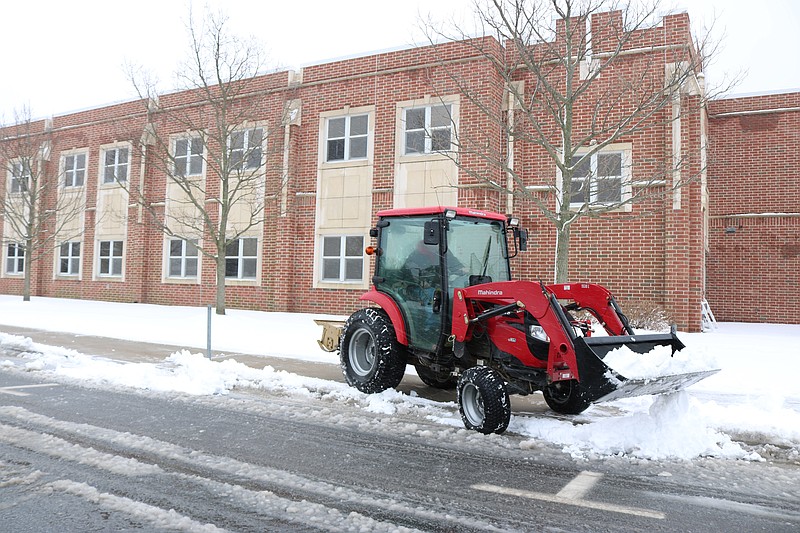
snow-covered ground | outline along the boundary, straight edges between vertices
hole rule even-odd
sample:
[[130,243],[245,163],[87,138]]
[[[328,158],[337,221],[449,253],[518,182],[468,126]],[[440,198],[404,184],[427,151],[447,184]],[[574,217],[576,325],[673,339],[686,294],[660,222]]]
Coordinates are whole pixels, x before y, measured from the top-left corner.
[[[721,371],[681,392],[665,396],[633,398],[595,405],[578,417],[564,417],[543,412],[514,414],[509,429],[524,449],[542,441],[552,443],[577,458],[620,456],[648,459],[690,459],[706,456],[759,461],[776,449],[789,461],[800,462],[800,334],[800,326],[723,323],[713,332],[678,335],[688,347],[671,360],[662,353],[633,357],[627,353],[610,354],[616,369],[631,377],[645,377],[657,367],[661,373],[720,367]],[[20,369],[82,380],[105,386],[179,392],[200,395],[224,394],[235,388],[256,388],[299,396],[351,400],[354,407],[386,415],[411,413],[455,431],[462,427],[457,406],[392,391],[367,396],[341,383],[287,373],[267,366],[259,370],[232,360],[218,361],[205,359],[207,308],[158,306],[44,298],[23,302],[20,297],[1,295],[0,300],[0,330],[7,325],[180,346],[186,347],[159,363],[116,361],[110,358],[85,355],[68,349],[36,344],[27,338],[0,333],[0,349],[22,351],[22,365],[18,359],[0,358],[0,369]],[[338,362],[335,355],[321,351],[316,342],[322,330],[312,319],[342,317],[229,310],[226,316],[212,315],[213,350],[332,363]]]

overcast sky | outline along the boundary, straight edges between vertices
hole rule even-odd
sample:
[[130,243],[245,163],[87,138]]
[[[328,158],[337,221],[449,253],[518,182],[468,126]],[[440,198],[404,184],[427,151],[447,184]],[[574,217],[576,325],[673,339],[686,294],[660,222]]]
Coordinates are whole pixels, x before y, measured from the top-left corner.
[[[34,117],[46,117],[131,99],[136,97],[122,67],[126,62],[144,66],[156,74],[163,87],[173,87],[172,76],[179,61],[184,58],[187,47],[185,25],[189,8],[189,0],[139,0],[124,3],[105,0],[25,0],[1,3],[0,12],[0,42],[2,73],[0,84],[0,123],[13,119],[14,110],[29,105]],[[405,48],[424,41],[418,17],[429,14],[434,20],[471,19],[472,0],[364,0],[314,1],[194,0],[195,11],[202,11],[204,5],[223,6],[237,35],[255,35],[266,47],[271,64],[291,68],[390,49]],[[680,11],[688,10],[696,33],[716,17],[714,36],[723,37],[723,49],[706,73],[711,84],[745,69],[748,74],[734,93],[766,92],[800,88],[800,1],[791,0],[679,0],[672,2]]]

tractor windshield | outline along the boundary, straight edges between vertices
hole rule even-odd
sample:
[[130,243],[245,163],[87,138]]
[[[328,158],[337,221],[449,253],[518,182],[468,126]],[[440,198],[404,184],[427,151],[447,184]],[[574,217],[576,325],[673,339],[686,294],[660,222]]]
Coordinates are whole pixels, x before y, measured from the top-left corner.
[[459,218],[450,221],[447,234],[447,252],[446,256],[449,287],[451,293],[453,288],[464,287],[480,283],[507,281],[511,280],[506,251],[506,241],[502,225],[499,221],[492,221],[483,219]]

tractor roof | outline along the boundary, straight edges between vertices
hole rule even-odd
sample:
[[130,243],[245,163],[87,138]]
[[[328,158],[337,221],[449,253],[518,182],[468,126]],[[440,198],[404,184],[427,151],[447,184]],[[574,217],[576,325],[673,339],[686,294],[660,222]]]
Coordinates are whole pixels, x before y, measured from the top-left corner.
[[448,210],[454,210],[458,216],[464,216],[482,218],[492,220],[506,221],[508,216],[494,212],[467,208],[440,206],[429,206],[431,207],[409,208],[402,208],[383,210],[377,212],[377,216],[381,218],[427,215],[438,215],[443,213]]

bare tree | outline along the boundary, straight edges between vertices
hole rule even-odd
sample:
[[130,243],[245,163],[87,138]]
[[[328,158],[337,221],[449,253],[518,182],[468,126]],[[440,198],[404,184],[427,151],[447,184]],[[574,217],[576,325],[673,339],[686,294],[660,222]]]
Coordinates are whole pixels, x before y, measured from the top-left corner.
[[0,129],[0,159],[3,163],[6,186],[1,192],[0,213],[4,223],[2,242],[7,249],[5,269],[7,273],[23,274],[23,301],[29,301],[31,296],[31,279],[32,265],[54,249],[59,243],[73,240],[83,232],[82,224],[74,224],[83,213],[84,203],[81,189],[77,192],[66,190],[63,174],[57,163],[50,164],[52,141],[48,120],[32,121],[29,108],[15,113],[15,120],[13,124]]
[[226,314],[225,291],[226,274],[255,277],[256,261],[225,260],[227,256],[241,257],[244,248],[254,248],[253,237],[264,223],[266,195],[265,182],[272,159],[270,151],[281,150],[279,141],[266,142],[267,133],[280,130],[287,123],[289,106],[284,99],[279,106],[270,107],[268,95],[281,91],[265,86],[259,76],[262,64],[258,45],[253,41],[242,40],[229,33],[226,16],[219,14],[207,14],[201,23],[191,17],[188,26],[190,41],[189,57],[176,73],[182,93],[158,94],[155,85],[131,69],[131,81],[147,106],[148,121],[141,137],[133,144],[154,170],[166,177],[164,202],[154,201],[163,191],[145,190],[143,183],[136,189],[124,183],[134,199],[146,207],[153,221],[165,235],[175,238],[170,245],[188,247],[189,251],[213,259],[216,270],[216,314]]
[[[675,146],[651,160],[630,161],[623,153],[607,157],[603,152],[644,134],[663,139],[670,126],[687,117],[698,117],[709,96],[702,73],[705,57],[713,50],[709,40],[688,39],[684,42],[658,42],[643,37],[659,14],[658,3],[642,4],[605,0],[476,0],[479,33],[496,38],[504,50],[481,38],[466,39],[493,68],[505,94],[502,108],[466,77],[452,76],[461,93],[503,134],[504,143],[489,142],[485,137],[459,131],[455,144],[459,150],[454,158],[461,171],[502,192],[530,201],[556,229],[555,282],[568,281],[571,227],[583,217],[601,217],[635,202],[671,194],[698,177],[705,166],[703,146]],[[513,161],[514,147],[534,150],[536,156],[553,165],[554,172],[532,187],[530,175]],[[456,28],[456,36],[448,36],[429,24],[431,40],[449,39],[464,40],[469,32]],[[494,177],[476,169],[494,168]]]

